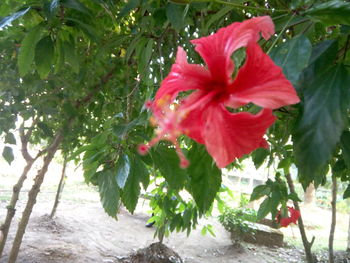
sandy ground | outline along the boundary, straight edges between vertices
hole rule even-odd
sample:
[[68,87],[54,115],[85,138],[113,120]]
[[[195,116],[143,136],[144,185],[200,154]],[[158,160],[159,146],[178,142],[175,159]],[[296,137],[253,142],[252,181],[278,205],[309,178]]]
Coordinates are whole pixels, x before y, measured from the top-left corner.
[[[155,228],[146,228],[145,224],[149,217],[147,203],[141,201],[133,216],[122,208],[118,217],[118,221],[106,215],[101,206],[98,193],[85,185],[81,175],[77,175],[75,168],[71,169],[62,199],[54,219],[49,219],[46,214],[51,210],[60,173],[60,165],[51,166],[50,173],[45,179],[42,191],[39,195],[38,201],[35,207],[24,238],[17,263],[116,263],[124,257],[158,240],[153,238]],[[201,236],[201,225],[187,237],[185,233],[173,233],[169,238],[165,238],[164,243],[178,253],[186,263],[268,263],[303,262],[303,250],[293,248],[272,248],[255,246],[250,244],[244,244],[244,249],[240,250],[233,248],[228,234],[214,217],[207,220],[202,220],[199,224],[204,225],[209,223],[213,225],[216,237],[208,235]],[[319,227],[323,223],[329,225],[330,211],[315,209],[303,209],[307,225],[316,226],[309,229],[308,233],[313,234],[317,237],[316,242],[322,237],[327,238],[329,229]],[[12,186],[18,177],[16,167],[22,166],[13,166],[12,172],[0,161],[4,174],[0,174],[0,225],[4,218]],[[7,263],[7,258],[19,218],[21,215],[32,180],[32,175],[26,182],[18,204],[16,217],[12,225],[4,256],[0,259],[0,263]],[[344,226],[336,231],[336,242],[340,237],[342,245],[347,236],[348,215],[338,217],[338,226]],[[294,241],[300,238],[296,227],[284,229],[287,239]]]
[[[25,235],[18,261],[20,263],[62,263],[66,262],[79,263],[114,262],[126,255],[157,241],[153,237],[154,229],[144,227],[148,217],[145,206],[139,206],[134,216],[122,209],[118,217],[118,221],[106,215],[103,211],[98,201],[80,204],[76,204],[69,202],[62,202],[59,207],[57,215],[53,220],[44,215],[42,211],[50,211],[50,203],[42,202],[36,206],[28,228]],[[193,231],[188,238],[185,233],[176,233],[165,239],[165,244],[176,251],[184,261],[190,263],[229,262],[254,263],[301,262],[300,250],[296,250],[260,247],[246,244],[244,251],[232,248],[228,233],[212,218],[210,222],[215,227],[216,238],[209,235],[202,236],[200,232],[201,228]],[[0,262],[5,263],[9,248],[7,245],[5,255]],[[13,240],[14,227],[12,227],[9,241]],[[6,203],[1,202],[2,217]],[[202,224],[207,223],[203,220]]]

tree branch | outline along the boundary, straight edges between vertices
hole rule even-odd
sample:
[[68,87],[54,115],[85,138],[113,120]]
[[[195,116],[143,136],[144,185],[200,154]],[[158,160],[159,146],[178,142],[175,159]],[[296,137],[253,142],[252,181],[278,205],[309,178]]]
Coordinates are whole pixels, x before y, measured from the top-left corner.
[[[34,160],[34,158],[29,154],[28,149],[28,145],[29,139],[31,135],[33,130],[39,119],[36,117],[33,121],[27,132],[25,134],[24,128],[25,130],[24,124],[24,120],[23,122],[19,129],[20,136],[21,142],[21,150],[23,158],[27,161],[25,162],[30,162]],[[36,157],[35,159],[37,159]]]
[[116,68],[117,67],[113,67],[109,72],[102,77],[100,83],[97,84],[93,86],[91,90],[84,98],[80,99],[77,100],[75,104],[76,108],[80,108],[83,105],[89,102],[91,102],[90,101],[95,93],[100,90],[103,86],[104,85],[111,79]]

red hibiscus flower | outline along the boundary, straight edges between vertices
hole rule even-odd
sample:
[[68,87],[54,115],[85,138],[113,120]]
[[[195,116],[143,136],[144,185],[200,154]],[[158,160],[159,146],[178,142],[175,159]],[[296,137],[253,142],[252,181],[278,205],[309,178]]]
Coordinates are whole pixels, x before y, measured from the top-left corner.
[[292,223],[296,224],[298,219],[300,216],[300,211],[295,209],[292,207],[288,207],[288,212],[289,216],[286,217],[282,217],[281,215],[281,211],[278,212],[276,216],[276,219],[278,223],[279,223],[281,227],[286,227]]
[[[196,46],[195,50],[199,53],[207,65],[188,64],[185,50],[178,48],[176,60],[171,69],[169,75],[165,78],[156,94],[154,101],[147,104],[153,113],[152,121],[158,128],[156,132],[157,136],[146,145],[139,146],[139,152],[145,154],[149,148],[160,140],[165,139],[173,143],[180,158],[182,167],[186,167],[188,163],[177,142],[177,138],[183,134],[206,146],[208,152],[214,159],[218,167],[223,168],[238,158],[260,147],[268,147],[267,143],[263,137],[268,127],[274,123],[275,119],[271,110],[287,105],[298,103],[299,99],[291,83],[285,78],[280,67],[276,66],[269,56],[265,54],[257,43],[260,38],[260,33],[267,41],[274,32],[274,24],[269,16],[253,18],[243,22],[237,22],[219,30],[215,34],[190,41]],[[246,51],[245,63],[233,77],[235,67],[231,55],[238,49],[244,47]],[[249,103],[253,103],[263,108],[257,115],[246,112],[232,112],[236,109]],[[194,90],[189,96],[177,99],[179,92]]]

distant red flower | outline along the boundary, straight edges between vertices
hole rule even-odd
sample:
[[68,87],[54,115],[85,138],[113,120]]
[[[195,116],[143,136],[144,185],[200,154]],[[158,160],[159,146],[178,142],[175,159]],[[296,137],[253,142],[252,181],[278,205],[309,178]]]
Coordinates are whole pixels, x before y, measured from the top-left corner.
[[[287,105],[298,103],[299,99],[291,83],[284,76],[281,69],[265,54],[257,43],[260,38],[260,32],[267,41],[274,32],[274,24],[269,16],[255,18],[242,22],[237,22],[219,30],[215,34],[190,41],[196,46],[195,50],[199,53],[206,63],[206,67],[201,65],[188,63],[186,52],[180,47],[178,48],[176,60],[171,69],[169,75],[165,78],[156,94],[154,102],[147,103],[153,114],[152,122],[158,127],[156,132],[157,136],[146,145],[139,146],[140,153],[145,154],[149,148],[162,139],[168,140],[173,143],[180,158],[182,167],[186,167],[188,163],[177,142],[177,138],[183,134],[206,146],[208,152],[214,159],[218,167],[223,168],[236,159],[260,147],[268,147],[267,143],[263,137],[268,127],[272,125],[275,120],[271,110]],[[230,55],[243,46],[246,51],[246,58],[245,63],[234,77],[234,63]],[[238,112],[236,109],[249,103],[253,103],[263,108],[257,115],[246,112]],[[191,90],[197,90],[185,97],[178,100],[178,93]]]
[[278,223],[279,223],[281,227],[286,227],[292,223],[297,224],[297,222],[300,216],[300,211],[295,209],[292,207],[288,207],[288,216],[286,217],[282,217],[281,212],[281,211],[278,212],[276,216],[276,219]]

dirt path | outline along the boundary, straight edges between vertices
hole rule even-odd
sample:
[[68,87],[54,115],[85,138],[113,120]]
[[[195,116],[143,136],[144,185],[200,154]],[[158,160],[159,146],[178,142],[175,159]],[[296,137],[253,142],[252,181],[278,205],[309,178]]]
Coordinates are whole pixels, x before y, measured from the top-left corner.
[[[153,237],[154,229],[145,227],[145,223],[148,219],[147,206],[139,206],[134,215],[130,214],[122,209],[117,221],[107,216],[103,211],[98,201],[92,201],[78,204],[71,202],[62,202],[53,221],[43,214],[50,210],[51,203],[41,201],[36,207],[28,228],[26,232],[18,262],[23,263],[91,263],[101,262],[112,263],[125,256],[156,241]],[[204,263],[227,262],[234,263],[238,262],[245,263],[302,262],[299,250],[275,249],[246,245],[245,251],[239,251],[231,246],[229,234],[212,218],[210,223],[215,227],[216,238],[208,235],[204,236],[200,234],[201,227],[193,231],[188,238],[185,233],[176,233],[165,239],[165,244],[173,249],[188,263]],[[2,218],[6,203],[2,202],[0,206]],[[12,227],[10,237],[10,241],[13,237],[14,230]],[[0,260],[1,263],[6,263],[6,253],[4,258]],[[6,250],[7,254],[9,250],[7,246]]]

